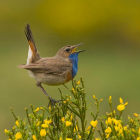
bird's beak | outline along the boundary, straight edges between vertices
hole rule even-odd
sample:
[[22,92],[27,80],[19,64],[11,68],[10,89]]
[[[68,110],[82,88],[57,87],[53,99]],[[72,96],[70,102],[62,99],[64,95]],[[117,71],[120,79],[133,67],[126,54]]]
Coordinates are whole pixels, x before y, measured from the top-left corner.
[[86,50],[78,50],[80,51],[76,51],[76,53],[84,52]]
[[77,47],[83,43],[81,43],[76,45],[73,47],[72,53],[77,53],[85,51],[86,50],[82,50],[76,51],[76,49]]

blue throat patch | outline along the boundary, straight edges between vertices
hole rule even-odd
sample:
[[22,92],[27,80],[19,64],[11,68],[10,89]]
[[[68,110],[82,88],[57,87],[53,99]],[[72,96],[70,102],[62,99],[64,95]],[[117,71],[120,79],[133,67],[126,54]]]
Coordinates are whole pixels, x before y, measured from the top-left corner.
[[80,53],[72,53],[72,55],[71,53],[69,57],[70,59],[71,61],[72,59],[72,65],[73,63],[72,68],[72,78],[74,78],[77,73],[78,67],[78,54]]

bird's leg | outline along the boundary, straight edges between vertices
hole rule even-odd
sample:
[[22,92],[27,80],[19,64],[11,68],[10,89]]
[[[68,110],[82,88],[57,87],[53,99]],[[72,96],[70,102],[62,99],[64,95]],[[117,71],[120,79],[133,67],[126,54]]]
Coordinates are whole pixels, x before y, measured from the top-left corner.
[[46,92],[43,87],[42,87],[40,82],[37,82],[36,84],[43,92],[49,99],[51,98]]
[[48,106],[53,105],[51,106],[56,105],[54,104],[58,102],[62,100],[56,100],[51,98],[44,89],[41,85],[40,81],[39,83],[38,81],[36,84],[43,92],[49,99],[50,101],[48,105]]

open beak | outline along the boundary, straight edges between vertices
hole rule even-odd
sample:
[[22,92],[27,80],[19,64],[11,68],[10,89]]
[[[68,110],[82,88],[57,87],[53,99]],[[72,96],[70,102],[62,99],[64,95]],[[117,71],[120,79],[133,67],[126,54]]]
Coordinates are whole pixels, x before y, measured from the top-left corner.
[[76,51],[76,53],[83,52],[86,50],[78,50],[80,51]]
[[72,53],[77,53],[85,51],[86,50],[82,50],[76,51],[76,48],[80,45],[84,43],[81,43],[76,45],[73,47]]

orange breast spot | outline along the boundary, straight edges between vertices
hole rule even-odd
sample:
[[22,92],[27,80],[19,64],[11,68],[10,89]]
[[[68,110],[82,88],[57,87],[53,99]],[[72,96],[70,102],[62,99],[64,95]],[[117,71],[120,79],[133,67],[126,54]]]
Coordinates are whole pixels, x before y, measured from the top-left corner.
[[70,72],[68,72],[66,78],[65,82],[69,82],[72,78],[72,76]]

